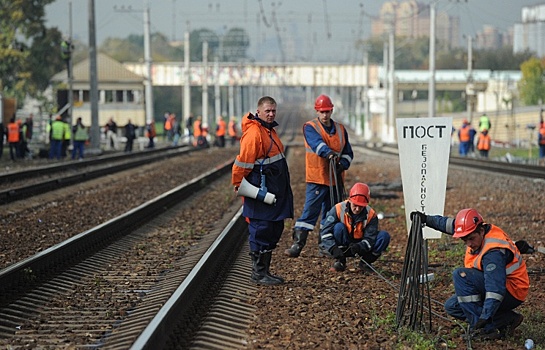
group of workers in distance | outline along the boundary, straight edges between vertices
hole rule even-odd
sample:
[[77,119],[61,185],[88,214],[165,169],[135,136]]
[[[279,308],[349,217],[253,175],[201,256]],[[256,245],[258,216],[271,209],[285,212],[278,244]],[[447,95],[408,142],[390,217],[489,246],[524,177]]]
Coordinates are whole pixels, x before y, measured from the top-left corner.
[[[347,195],[343,192],[345,171],[350,168],[354,156],[345,127],[332,119],[333,104],[328,96],[320,95],[315,102],[316,118],[305,123],[303,127],[306,152],[306,195],[302,215],[296,221],[292,232],[293,244],[283,253],[290,258],[298,258],[320,217],[318,251],[332,258],[331,272],[343,272],[348,258],[358,257],[360,270],[368,271],[373,263],[387,250],[391,238],[389,233],[379,229],[379,221],[376,211],[369,205],[371,196],[369,185],[359,182],[354,184]],[[485,223],[481,215],[473,208],[460,210],[455,218],[428,215],[417,211],[410,214],[414,225],[424,225],[463,240],[467,247],[463,267],[453,271],[455,294],[444,303],[445,310],[449,315],[468,322],[472,331],[472,339],[497,339],[513,333],[523,320],[523,316],[513,310],[525,301],[529,287],[529,279],[524,260],[518,247],[505,232],[495,225]],[[276,120],[277,104],[273,97],[265,96],[258,100],[256,114],[248,113],[242,118],[242,133],[239,152],[232,167],[232,183],[237,197],[242,184],[247,182],[260,191],[243,191],[243,214],[248,224],[250,253],[252,261],[251,283],[270,286],[283,284],[285,279],[270,272],[272,253],[277,246],[283,232],[285,219],[294,218],[293,194],[290,183],[290,176],[283,145],[275,129],[278,124]],[[275,202],[264,200],[266,193],[275,195]]]

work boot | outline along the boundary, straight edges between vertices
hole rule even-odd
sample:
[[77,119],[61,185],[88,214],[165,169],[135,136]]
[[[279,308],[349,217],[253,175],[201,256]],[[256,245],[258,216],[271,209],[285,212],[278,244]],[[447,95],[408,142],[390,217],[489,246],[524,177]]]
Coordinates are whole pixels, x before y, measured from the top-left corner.
[[283,283],[279,279],[275,279],[267,274],[269,267],[270,262],[270,258],[265,257],[267,253],[257,252],[251,252],[250,254],[252,258],[252,265],[251,282],[260,285],[275,285]]
[[293,244],[290,248],[285,250],[285,253],[287,256],[295,258],[299,256],[302,250],[306,243],[309,231],[304,230],[299,228],[295,228],[292,236],[293,236],[294,243]]
[[268,250],[270,251],[261,252],[262,257],[265,261],[265,264],[267,268],[266,272],[269,277],[273,279],[277,280],[281,283],[284,283],[284,279],[281,277],[270,273],[270,265],[272,257],[272,251]]
[[332,267],[331,266],[330,271],[340,272],[345,271],[346,267],[346,260],[344,259],[340,259],[336,260]]
[[514,316],[510,319],[505,327],[500,327],[500,330],[504,336],[505,337],[510,336],[514,336],[515,329],[523,322],[524,318],[525,317],[521,314],[511,311],[512,315]]
[[366,253],[360,260],[358,266],[361,271],[365,273],[368,272],[372,272],[373,270],[371,266],[371,264],[375,262],[380,256],[381,255],[376,255],[372,253]]

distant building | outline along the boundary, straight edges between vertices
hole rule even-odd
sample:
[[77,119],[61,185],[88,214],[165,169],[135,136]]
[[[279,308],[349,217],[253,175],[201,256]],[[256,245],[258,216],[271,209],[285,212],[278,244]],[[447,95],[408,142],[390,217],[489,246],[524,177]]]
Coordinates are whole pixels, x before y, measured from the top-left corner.
[[523,7],[521,12],[522,22],[515,24],[513,38],[513,52],[516,53],[522,52],[529,50],[536,53],[540,57],[545,56],[545,4]]
[[[430,8],[429,4],[420,3],[414,0],[400,1],[388,1],[383,4],[380,11],[379,17],[372,20],[371,31],[373,37],[382,36],[388,34],[393,29],[396,37],[406,37],[415,39],[430,36]],[[453,17],[442,11],[436,12],[436,37],[441,43],[449,48],[460,47],[460,21],[459,17]]]
[[475,40],[475,48],[480,49],[498,49],[502,47],[504,43],[503,39],[504,35],[496,27],[489,25],[483,25],[482,31],[476,33]]
[[[145,125],[144,77],[134,73],[126,68],[121,63],[102,53],[97,53],[98,107],[99,125],[104,126],[112,116],[118,125],[125,125],[129,119],[136,125],[141,126]],[[82,118],[85,125],[91,125],[90,77],[90,61],[87,59],[74,65],[73,70],[73,81],[72,88],[74,101],[73,116]],[[67,70],[58,73],[51,78],[52,83],[57,84],[55,92],[59,110],[68,102],[68,85]]]

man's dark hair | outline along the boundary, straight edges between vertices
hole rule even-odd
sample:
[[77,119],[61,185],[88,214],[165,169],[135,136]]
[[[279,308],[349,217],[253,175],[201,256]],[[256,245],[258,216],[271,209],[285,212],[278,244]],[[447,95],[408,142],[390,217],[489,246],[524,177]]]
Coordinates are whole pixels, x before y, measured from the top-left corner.
[[264,104],[264,103],[277,104],[273,97],[267,96],[262,96],[258,101],[258,107]]

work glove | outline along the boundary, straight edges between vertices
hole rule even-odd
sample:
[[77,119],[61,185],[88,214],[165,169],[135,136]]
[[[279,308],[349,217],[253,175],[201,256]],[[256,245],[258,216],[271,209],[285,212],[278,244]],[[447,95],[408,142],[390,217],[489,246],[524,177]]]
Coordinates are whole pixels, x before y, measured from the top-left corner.
[[414,221],[417,217],[421,219],[420,220],[421,224],[426,225],[427,215],[421,212],[417,211],[414,211],[410,213],[410,217],[411,221]]
[[335,244],[330,250],[330,254],[331,254],[333,258],[340,260],[341,260],[345,259],[343,251],[337,246]]
[[488,319],[484,319],[480,318],[479,319],[476,324],[474,328],[475,328],[475,330],[479,329],[484,328],[487,323],[488,323]]
[[338,158],[337,154],[335,152],[331,151],[327,154],[326,158],[329,160],[333,160],[331,159],[337,160]]
[[360,245],[356,243],[350,243],[349,245],[349,249],[352,254],[355,255],[362,255],[362,250]]
[[515,242],[515,244],[520,252],[520,253],[525,254],[531,254],[535,252],[535,249],[524,240],[519,240]]

